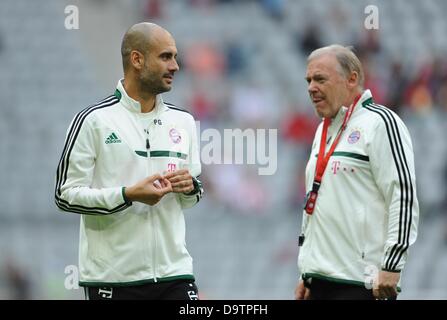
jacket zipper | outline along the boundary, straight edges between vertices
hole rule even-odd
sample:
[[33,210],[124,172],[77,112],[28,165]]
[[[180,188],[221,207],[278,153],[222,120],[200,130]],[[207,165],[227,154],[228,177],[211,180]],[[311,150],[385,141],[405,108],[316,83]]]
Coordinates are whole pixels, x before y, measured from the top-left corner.
[[[153,231],[153,243],[152,258],[153,264],[154,282],[157,282],[157,278],[156,275],[157,275],[156,268],[156,250],[157,246],[156,237],[155,219],[155,215],[151,214],[150,213],[150,217]],[[149,168],[150,166],[150,146],[149,133],[149,129],[146,129],[146,146]],[[152,170],[148,170],[151,172],[152,174]]]

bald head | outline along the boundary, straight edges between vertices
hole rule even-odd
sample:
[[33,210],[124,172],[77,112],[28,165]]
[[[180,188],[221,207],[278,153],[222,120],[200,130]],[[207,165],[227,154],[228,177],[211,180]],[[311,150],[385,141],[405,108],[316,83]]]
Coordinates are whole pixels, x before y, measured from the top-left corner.
[[137,51],[146,56],[154,42],[161,36],[165,36],[167,35],[172,38],[168,31],[156,24],[147,22],[143,22],[134,25],[128,29],[123,38],[121,46],[121,52],[124,72],[125,74],[130,65],[130,56],[132,51]]

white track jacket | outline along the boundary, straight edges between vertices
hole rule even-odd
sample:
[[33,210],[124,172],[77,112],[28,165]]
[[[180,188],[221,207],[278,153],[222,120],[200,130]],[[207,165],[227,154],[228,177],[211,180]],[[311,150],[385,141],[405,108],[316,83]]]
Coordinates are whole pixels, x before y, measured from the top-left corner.
[[151,206],[137,202],[129,203],[123,197],[124,188],[156,173],[188,168],[193,177],[200,176],[201,170],[195,121],[188,112],[163,102],[161,95],[157,96],[155,108],[147,119],[142,119],[140,104],[127,95],[120,80],[114,95],[78,113],[74,118],[67,132],[65,144],[56,174],[55,198],[56,204],[62,211],[81,213],[79,252],[80,286],[122,286],[151,282],[172,280],[180,278],[193,279],[192,259],[185,246],[185,223],[182,209],[190,207],[197,203],[203,194],[200,181],[195,180],[195,192],[191,195],[172,193],[166,194],[158,204]]
[[[416,193],[413,150],[409,133],[405,125],[397,115],[387,108],[374,103],[370,91],[366,90],[362,95],[342,136],[326,168],[319,191],[315,209],[312,215],[308,215],[303,211],[302,233],[305,237],[298,256],[298,266],[303,279],[315,277],[332,281],[363,285],[370,283],[375,273],[381,270],[398,272],[403,269],[408,253],[408,248],[416,241],[419,209]],[[323,125],[321,123],[315,136],[309,161],[306,168],[306,190],[310,192],[312,188]],[[347,108],[342,107],[328,129],[326,153],[342,124]]]

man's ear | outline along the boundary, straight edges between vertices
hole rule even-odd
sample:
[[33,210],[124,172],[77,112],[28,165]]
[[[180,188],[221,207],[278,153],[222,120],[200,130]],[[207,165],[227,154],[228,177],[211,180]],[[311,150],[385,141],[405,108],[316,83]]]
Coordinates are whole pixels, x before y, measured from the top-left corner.
[[353,71],[348,79],[348,85],[350,88],[354,88],[358,86],[359,82],[359,76],[357,72],[355,71]]
[[132,50],[130,54],[130,63],[135,69],[140,70],[143,68],[144,64],[144,55],[138,51],[136,50]]

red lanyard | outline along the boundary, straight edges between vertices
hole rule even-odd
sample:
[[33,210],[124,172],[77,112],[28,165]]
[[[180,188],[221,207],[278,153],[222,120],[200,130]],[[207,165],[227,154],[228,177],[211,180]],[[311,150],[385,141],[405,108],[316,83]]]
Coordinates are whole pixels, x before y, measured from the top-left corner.
[[319,151],[317,161],[316,170],[313,183],[312,189],[308,195],[306,200],[305,209],[306,213],[310,215],[313,213],[318,195],[318,191],[321,184],[322,178],[330,158],[332,155],[340,139],[342,134],[346,127],[348,122],[361,95],[358,95],[355,99],[353,103],[348,109],[345,116],[341,127],[331,147],[326,155],[324,154],[326,147],[326,141],[328,128],[332,119],[324,118],[323,127],[323,131],[321,137]]

